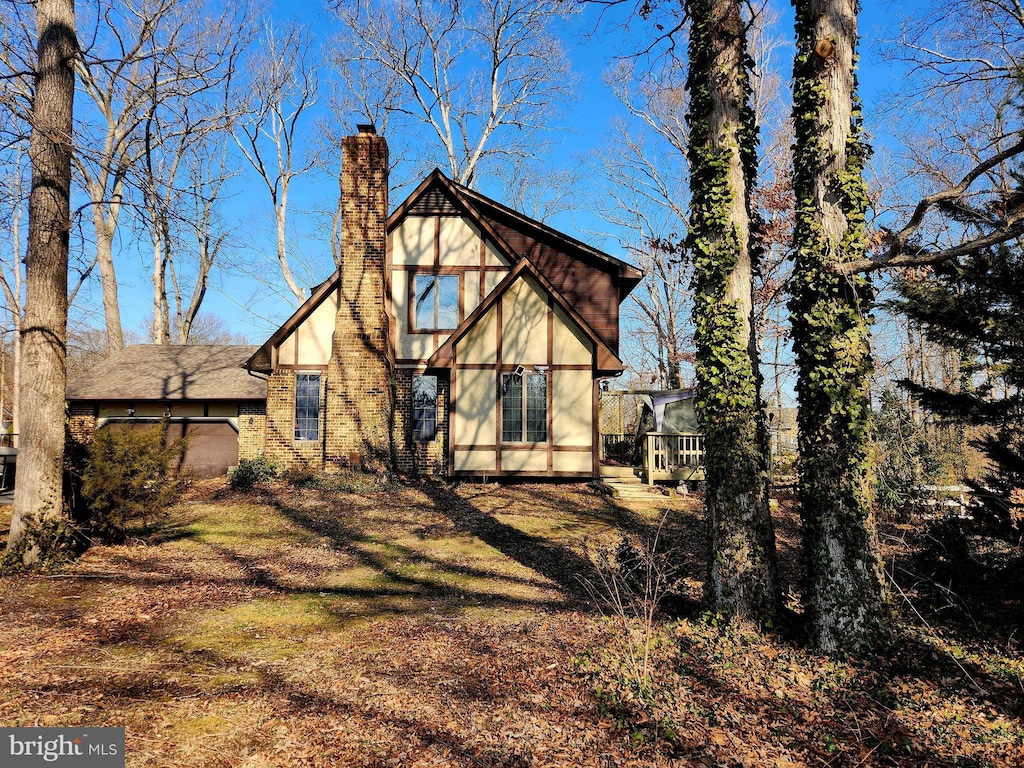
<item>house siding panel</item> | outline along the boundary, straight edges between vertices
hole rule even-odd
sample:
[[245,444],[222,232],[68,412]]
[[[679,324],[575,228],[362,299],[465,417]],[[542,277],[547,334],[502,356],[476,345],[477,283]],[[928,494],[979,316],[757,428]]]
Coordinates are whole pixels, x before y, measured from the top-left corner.
[[335,328],[335,320],[338,308],[337,292],[332,292],[324,300],[295,331],[291,336],[296,339],[298,345],[297,358],[297,365],[326,365],[331,358],[333,336]]
[[593,438],[592,393],[592,377],[590,371],[556,370],[552,372],[552,437],[555,445],[580,447],[592,445]]
[[594,343],[586,337],[573,320],[559,308],[554,308],[555,321],[552,327],[552,359],[560,364],[591,364],[594,353]]
[[548,329],[547,316],[548,312],[546,295],[529,280],[517,280],[507,291],[502,298],[503,326],[501,330],[502,356],[502,363],[525,365],[548,364]]
[[485,474],[496,471],[496,452],[492,450],[490,451],[462,451],[456,450],[455,455],[454,470],[458,472],[471,472]]
[[548,466],[548,454],[546,450],[538,451],[524,451],[520,450],[512,451],[502,451],[502,471],[520,472],[531,474],[546,474]]
[[494,444],[496,429],[496,399],[495,374],[493,370],[458,369],[456,379],[455,408],[453,430],[455,445]]
[[460,363],[471,364],[487,364],[492,365],[497,363],[497,342],[498,336],[497,313],[493,308],[486,313],[456,346],[457,356]]
[[561,473],[564,472],[577,472],[590,476],[593,472],[593,459],[591,453],[587,452],[556,452],[553,455],[553,471]]
[[407,265],[417,265],[428,266],[434,264],[434,247],[436,223],[436,217],[410,217],[403,220],[390,234],[391,258],[392,264],[396,266]]
[[440,224],[439,239],[439,264],[443,267],[465,267],[478,266],[480,262],[480,233],[466,218],[444,217],[439,219]]

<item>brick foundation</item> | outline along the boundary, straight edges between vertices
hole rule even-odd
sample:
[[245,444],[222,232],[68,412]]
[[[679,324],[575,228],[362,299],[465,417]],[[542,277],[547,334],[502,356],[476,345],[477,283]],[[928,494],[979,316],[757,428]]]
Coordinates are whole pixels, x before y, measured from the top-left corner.
[[92,443],[97,423],[96,409],[92,406],[71,406],[68,410],[67,424],[68,436],[73,440],[81,445],[88,445]]

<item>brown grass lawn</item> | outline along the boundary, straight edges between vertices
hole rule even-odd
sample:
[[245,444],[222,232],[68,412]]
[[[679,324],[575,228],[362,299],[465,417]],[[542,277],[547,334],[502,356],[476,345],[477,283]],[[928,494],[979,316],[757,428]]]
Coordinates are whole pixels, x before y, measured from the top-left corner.
[[[799,615],[791,616],[777,634],[722,628],[699,612],[703,548],[699,498],[620,503],[581,485],[415,485],[348,492],[279,487],[240,495],[211,483],[197,487],[155,532],[126,546],[95,546],[61,573],[0,578],[0,725],[119,725],[128,728],[128,766],[321,766],[1024,765],[1024,663],[1020,660],[1019,601],[999,603],[1001,590],[987,590],[989,604],[964,602],[921,576],[907,530],[891,529],[887,559],[909,600],[901,631],[886,653],[864,662],[834,661],[806,652],[799,643]],[[644,682],[630,664],[624,627],[597,611],[584,584],[595,577],[588,550],[623,536],[649,534],[667,510],[666,540],[676,548],[683,581],[671,607],[684,618],[660,625],[653,639],[653,677]],[[792,596],[798,579],[796,524],[785,500],[777,510],[780,547]],[[10,508],[0,511],[0,543],[10,522]]]

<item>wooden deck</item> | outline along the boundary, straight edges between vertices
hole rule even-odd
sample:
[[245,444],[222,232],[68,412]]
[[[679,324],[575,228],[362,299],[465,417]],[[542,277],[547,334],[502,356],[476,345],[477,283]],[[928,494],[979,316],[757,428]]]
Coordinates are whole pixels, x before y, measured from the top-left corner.
[[651,432],[647,434],[641,449],[642,461],[640,466],[616,466],[602,465],[600,473],[602,478],[640,478],[652,487],[656,481],[679,483],[684,482],[696,482],[705,480],[704,463],[704,436],[700,434],[675,434]]

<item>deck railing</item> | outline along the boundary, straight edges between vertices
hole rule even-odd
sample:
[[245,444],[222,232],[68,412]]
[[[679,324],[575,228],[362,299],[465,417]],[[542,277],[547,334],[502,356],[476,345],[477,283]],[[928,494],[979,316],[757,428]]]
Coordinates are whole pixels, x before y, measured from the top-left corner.
[[9,448],[14,447],[17,438],[17,434],[9,433],[2,433],[0,436],[0,447],[4,447]]
[[646,436],[643,455],[643,469],[649,485],[653,485],[655,480],[689,480],[704,468],[704,435],[692,433],[686,434],[674,434],[650,432]]

